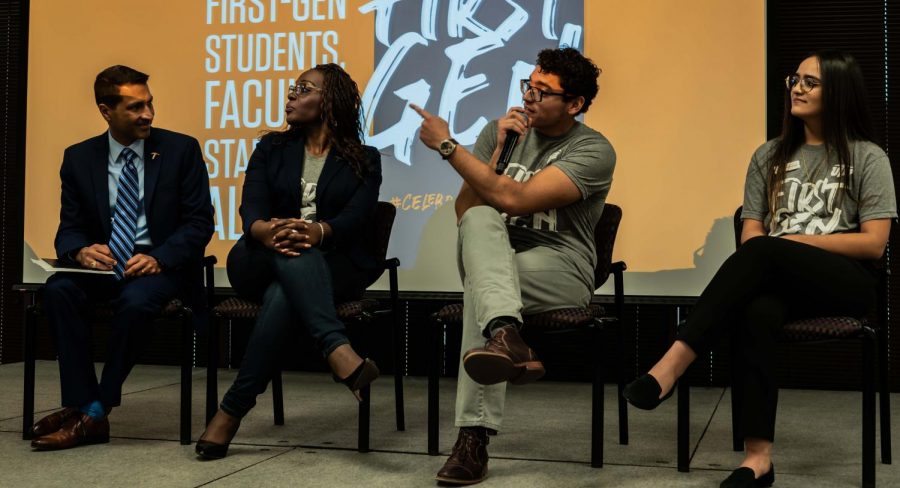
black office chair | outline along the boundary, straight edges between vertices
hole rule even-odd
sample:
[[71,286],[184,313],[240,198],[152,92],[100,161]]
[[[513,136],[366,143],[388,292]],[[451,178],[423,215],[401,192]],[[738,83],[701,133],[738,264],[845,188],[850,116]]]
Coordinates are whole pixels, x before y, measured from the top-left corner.
[[[398,258],[386,258],[396,208],[388,202],[378,202],[375,213],[373,234],[367,241],[371,254],[376,257],[379,267],[373,281],[387,270],[389,274],[390,288],[390,309],[382,309],[376,299],[363,299],[336,304],[338,318],[348,324],[369,324],[377,317],[390,314],[393,337],[393,359],[396,427],[398,431],[405,431],[405,420],[403,394],[403,360],[405,349],[403,345],[404,338],[400,330],[398,309],[399,297],[397,274]],[[223,320],[231,323],[235,320],[254,321],[262,307],[259,303],[232,296],[213,308],[210,326],[209,347],[211,358],[209,363],[207,379],[206,422],[210,421],[218,408],[217,375],[219,332]],[[366,387],[360,392],[362,399],[359,403],[358,452],[369,452],[370,402],[370,388]],[[280,371],[272,377],[273,412],[275,425],[284,425],[282,377]]]
[[[877,321],[873,322],[867,317],[821,317],[798,320],[785,324],[780,341],[791,343],[822,343],[843,340],[860,340],[862,344],[863,403],[862,434],[862,485],[867,488],[875,486],[875,383],[877,375],[880,382],[881,452],[883,464],[891,464],[890,413],[890,393],[888,383],[888,373],[886,327],[886,305],[883,291],[889,271],[888,267],[881,267],[880,280],[877,296]],[[678,381],[678,471],[689,472],[689,387],[685,381]],[[738,349],[732,341],[732,388],[731,392],[733,447],[734,451],[743,451],[743,435],[740,430],[741,384],[734,378],[740,378],[740,362],[737,357]],[[734,213],[734,233],[736,248],[741,245],[740,239],[743,222],[741,218],[742,206]]]
[[[181,322],[180,361],[181,372],[180,391],[179,437],[181,445],[191,444],[191,399],[192,383],[191,370],[193,366],[193,345],[194,331],[199,328],[195,322],[195,312],[185,300],[177,298],[170,301],[159,314],[159,319],[177,320]],[[43,307],[42,302],[37,299],[43,286],[20,285],[16,289],[30,294],[30,300],[26,300],[23,350],[24,348],[24,384],[22,438],[26,440],[31,439],[31,428],[34,422],[34,397],[37,323]],[[91,318],[95,320],[107,320],[112,317],[114,310],[110,303],[103,303],[95,306],[91,311]],[[212,283],[213,266],[217,261],[214,256],[206,256],[202,262],[207,283]],[[211,288],[207,287],[205,293],[208,305],[210,298]]]
[[[618,228],[622,215],[622,208],[607,202],[594,232],[597,260],[594,275],[595,288],[601,287],[612,273],[614,277],[614,303],[615,313],[611,318],[600,305],[591,304],[587,307],[557,309],[523,317],[523,334],[557,333],[591,330],[594,352],[602,349],[601,332],[615,326],[618,334],[618,351],[624,351],[624,333],[621,321],[624,302],[623,275],[626,266],[624,262],[612,262],[612,253]],[[432,315],[433,325],[431,332],[432,354],[430,361],[428,384],[428,455],[439,455],[439,390],[440,364],[443,357],[443,344],[442,339],[446,327],[461,327],[463,314],[463,304],[455,303],[446,306]],[[604,401],[602,375],[599,354],[594,354],[592,393],[591,467],[602,468],[603,452],[603,421]],[[619,360],[616,364],[618,381],[619,443],[628,445],[627,410],[622,392],[625,384],[624,372]]]

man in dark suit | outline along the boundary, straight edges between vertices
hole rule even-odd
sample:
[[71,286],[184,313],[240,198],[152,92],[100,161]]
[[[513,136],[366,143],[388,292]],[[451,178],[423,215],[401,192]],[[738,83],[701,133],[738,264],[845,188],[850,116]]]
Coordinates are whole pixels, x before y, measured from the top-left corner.
[[[60,174],[62,184],[60,222],[54,244],[59,258],[84,268],[113,274],[57,273],[48,280],[44,293],[45,307],[57,344],[63,409],[44,418],[34,424],[32,447],[42,450],[66,449],[84,444],[109,442],[109,411],[120,404],[122,385],[133,365],[138,344],[153,317],[197,275],[204,249],[215,230],[206,169],[197,140],[191,137],[151,126],[155,113],[146,75],[125,66],[112,66],[98,75],[93,88],[99,111],[109,125],[108,132],[69,147],[65,151]],[[91,325],[82,316],[88,302],[111,301],[115,311],[110,323],[109,353],[98,384],[91,355]]]

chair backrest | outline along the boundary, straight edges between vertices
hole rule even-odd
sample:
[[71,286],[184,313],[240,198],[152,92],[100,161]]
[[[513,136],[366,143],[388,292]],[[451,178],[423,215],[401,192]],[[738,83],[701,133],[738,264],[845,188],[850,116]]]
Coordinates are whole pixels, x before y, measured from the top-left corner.
[[595,228],[594,234],[595,248],[597,260],[594,271],[594,281],[595,289],[603,285],[606,281],[611,271],[612,255],[618,229],[622,216],[622,212],[621,208],[614,204],[606,203],[601,216]]
[[378,266],[372,273],[369,278],[373,282],[379,278],[385,269],[383,265],[387,255],[387,251],[396,214],[396,207],[389,202],[379,201],[376,205],[371,229],[371,233],[368,237],[366,244],[366,251],[375,259]]
[[741,244],[742,222],[741,216],[742,212],[742,206],[739,206],[736,210],[733,217],[734,233],[735,242],[736,248],[739,248]]

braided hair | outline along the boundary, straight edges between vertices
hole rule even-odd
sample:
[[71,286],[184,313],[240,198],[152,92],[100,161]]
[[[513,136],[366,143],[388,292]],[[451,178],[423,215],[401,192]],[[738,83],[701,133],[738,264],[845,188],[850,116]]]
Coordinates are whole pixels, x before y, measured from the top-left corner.
[[[362,144],[361,101],[358,86],[348,73],[336,63],[318,64],[314,69],[320,72],[324,79],[322,109],[321,116],[328,130],[331,149],[335,154],[348,163],[356,176],[362,178],[368,172],[366,151]],[[288,139],[301,136],[305,131],[303,126],[293,126],[279,133]]]

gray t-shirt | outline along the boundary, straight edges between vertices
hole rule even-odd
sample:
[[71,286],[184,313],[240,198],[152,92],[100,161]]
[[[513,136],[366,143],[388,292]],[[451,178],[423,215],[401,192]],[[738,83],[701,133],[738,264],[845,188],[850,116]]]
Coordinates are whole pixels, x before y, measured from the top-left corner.
[[[581,192],[582,200],[567,206],[527,215],[511,217],[505,215],[511,243],[520,252],[540,245],[560,251],[570,257],[582,273],[582,280],[593,289],[593,272],[596,262],[594,231],[601,214],[612,180],[616,157],[614,149],[603,135],[581,123],[577,122],[566,134],[558,137],[549,137],[532,130],[521,136],[504,174],[522,183],[551,164],[568,176]],[[476,141],[473,152],[482,161],[489,162],[496,146],[497,120],[485,125]]]
[[301,195],[301,217],[305,220],[312,221],[316,221],[316,194],[317,182],[322,171],[328,153],[326,152],[318,156],[311,154],[306,148],[304,151],[304,163],[303,172],[300,183]]
[[762,145],[753,155],[747,173],[742,218],[762,221],[770,236],[795,234],[818,235],[856,231],[862,222],[875,219],[896,218],[898,214],[890,164],[887,156],[882,149],[873,143],[865,141],[850,142],[850,152],[852,162],[850,170],[850,189],[838,198],[840,167],[836,154],[827,150],[825,145],[802,145],[786,166],[784,183],[776,208],[774,226],[769,211],[767,183],[769,154],[774,150],[776,139]]

